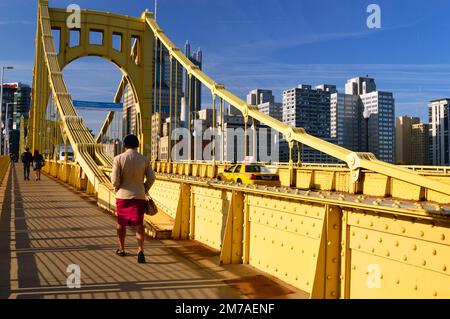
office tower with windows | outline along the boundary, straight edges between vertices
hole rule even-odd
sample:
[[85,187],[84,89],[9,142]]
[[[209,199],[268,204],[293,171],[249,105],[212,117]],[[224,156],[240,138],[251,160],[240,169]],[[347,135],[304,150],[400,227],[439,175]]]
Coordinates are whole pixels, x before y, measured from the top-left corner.
[[428,108],[429,114],[429,122],[430,128],[429,132],[430,136],[430,159],[433,166],[446,166],[450,165],[450,140],[449,136],[450,120],[449,111],[450,99],[447,98],[441,99],[430,101]]
[[[330,129],[331,118],[330,107],[331,95],[337,91],[335,85],[320,85],[313,88],[309,85],[299,85],[298,87],[287,90],[283,92],[282,114],[282,121],[289,126],[303,128],[310,134],[331,142],[335,141],[331,137],[331,127]],[[301,161],[309,163],[320,163],[335,162],[335,159],[325,154],[303,145],[301,153]],[[286,146],[287,142],[283,142],[285,146],[281,148],[280,155],[281,161],[285,162],[289,161],[289,152]],[[297,152],[293,152],[293,160],[298,161]]]
[[368,151],[372,153],[380,160],[394,164],[395,158],[395,101],[392,92],[375,91],[360,95],[361,102],[364,109],[363,114],[366,115],[367,120],[361,119],[369,127],[363,130],[363,135],[366,141],[364,144],[368,145]]
[[360,95],[369,93],[377,91],[377,89],[375,81],[373,78],[363,77],[354,77],[356,78],[349,79],[346,84],[345,87],[345,92],[346,94],[355,95]]
[[363,109],[358,95],[347,94],[343,93],[333,93],[331,96],[331,112],[330,116],[331,124],[331,136],[338,145],[354,151],[362,151],[364,147],[362,134],[364,126],[364,122],[362,121],[363,115]]
[[251,105],[255,105],[258,107],[259,111],[278,120],[282,121],[282,103],[276,103],[272,90],[256,89],[249,92],[247,96],[247,104]]
[[[192,76],[189,86],[189,76],[186,70],[183,70],[183,96],[185,97],[187,105],[190,105],[189,109],[193,112],[201,110],[202,100],[202,89],[201,82],[196,79]],[[191,47],[189,41],[186,41],[184,49],[184,53],[186,57],[188,57],[191,62],[201,70],[202,69],[203,53],[200,47],[197,51],[191,52]]]
[[[17,159],[20,152],[19,147],[20,128],[21,116],[28,120],[28,114],[30,109],[31,91],[30,86],[19,82],[15,82],[13,83],[7,83],[3,85],[3,95],[2,114],[1,123],[7,123],[9,134],[8,138],[9,144],[9,152],[16,154]],[[1,146],[4,150],[5,139],[3,137]],[[8,114],[8,118],[6,121],[6,112]],[[8,112],[5,111],[8,107]]]
[[397,164],[410,165],[429,165],[429,125],[420,122],[422,121],[417,117],[401,116],[396,118],[396,132],[395,136],[396,140],[396,158],[395,160]]

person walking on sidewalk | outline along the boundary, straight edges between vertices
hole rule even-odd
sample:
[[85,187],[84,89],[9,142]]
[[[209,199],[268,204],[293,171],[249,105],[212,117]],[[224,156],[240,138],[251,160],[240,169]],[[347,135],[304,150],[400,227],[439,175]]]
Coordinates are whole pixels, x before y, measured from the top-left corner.
[[36,150],[34,151],[33,162],[33,170],[35,171],[36,177],[36,181],[41,180],[41,170],[44,165],[44,159],[42,155],[40,154],[38,150]]
[[29,149],[28,146],[25,150],[25,152],[23,152],[21,156],[21,160],[23,164],[24,172],[24,179],[25,181],[29,180],[30,171],[30,167],[33,161],[33,157],[31,153],[30,151],[29,153]]
[[150,160],[136,151],[139,146],[139,141],[136,135],[128,135],[124,140],[125,152],[115,157],[113,163],[111,181],[116,191],[117,230],[117,235],[119,243],[119,248],[115,253],[123,258],[125,255],[125,248],[126,226],[136,227],[136,235],[138,246],[138,263],[145,263],[144,246],[144,230],[143,221],[147,203],[146,199],[146,195],[155,181],[156,178],[151,166]]

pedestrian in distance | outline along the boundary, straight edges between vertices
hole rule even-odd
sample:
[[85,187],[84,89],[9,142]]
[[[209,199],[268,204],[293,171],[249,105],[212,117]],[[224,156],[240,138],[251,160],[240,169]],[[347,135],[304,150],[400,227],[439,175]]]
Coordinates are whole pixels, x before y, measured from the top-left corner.
[[125,249],[126,226],[136,227],[136,236],[138,247],[138,263],[145,263],[144,244],[144,227],[143,223],[147,205],[146,195],[155,181],[156,178],[149,159],[137,152],[139,145],[139,139],[134,135],[127,135],[123,142],[126,151],[115,157],[113,163],[111,181],[116,191],[117,236],[119,244],[116,254],[122,257],[126,256]]
[[35,173],[36,177],[36,181],[40,181],[41,179],[41,170],[44,165],[44,159],[42,155],[40,154],[38,150],[36,150],[34,151],[33,160],[33,169]]
[[22,153],[21,158],[21,162],[23,163],[24,175],[24,179],[25,181],[29,181],[30,169],[30,167],[33,161],[33,156],[29,150],[28,146],[27,148],[26,146],[25,152]]

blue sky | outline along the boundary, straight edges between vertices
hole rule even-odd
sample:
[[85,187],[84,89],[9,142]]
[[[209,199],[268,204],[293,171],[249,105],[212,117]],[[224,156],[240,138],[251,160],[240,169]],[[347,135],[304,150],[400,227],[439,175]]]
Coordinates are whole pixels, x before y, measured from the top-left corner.
[[[281,102],[281,92],[302,83],[315,85],[323,83],[334,84],[342,90],[347,78],[367,75],[376,78],[378,89],[395,92],[397,116],[405,114],[418,116],[427,121],[427,102],[432,99],[450,96],[450,41],[446,37],[450,32],[450,21],[446,15],[450,10],[450,2],[445,0],[414,1],[392,0],[316,0],[158,0],[158,22],[175,44],[181,47],[188,38],[193,48],[202,47],[204,54],[204,71],[239,96],[244,97],[251,88],[262,88],[273,89],[277,100]],[[0,0],[0,65],[13,64],[17,69],[6,74],[6,81],[19,81],[30,83],[33,64],[36,6],[36,0],[10,1]],[[64,71],[66,81],[74,99],[83,99],[101,101],[111,101],[121,74],[115,66],[98,58],[84,58],[70,64]],[[115,0],[49,0],[51,7],[64,7],[73,2],[84,8],[138,16],[146,7],[153,11],[153,0],[135,0],[131,1]],[[366,8],[371,2],[381,6],[382,28],[378,30],[366,28],[367,15]],[[103,113],[82,113],[87,124],[95,130],[101,125]],[[205,95],[204,103],[209,103]]]

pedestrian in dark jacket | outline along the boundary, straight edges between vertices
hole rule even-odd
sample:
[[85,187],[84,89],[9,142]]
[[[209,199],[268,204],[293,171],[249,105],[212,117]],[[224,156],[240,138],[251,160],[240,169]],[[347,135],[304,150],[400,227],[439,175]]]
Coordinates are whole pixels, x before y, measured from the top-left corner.
[[30,171],[30,167],[33,161],[33,157],[31,153],[30,151],[29,153],[29,149],[28,146],[25,150],[25,152],[23,152],[21,156],[21,160],[23,164],[24,170],[24,179],[25,181],[29,180]]

